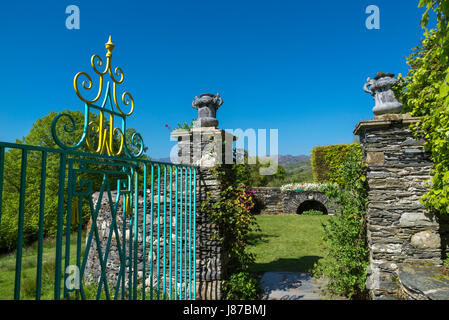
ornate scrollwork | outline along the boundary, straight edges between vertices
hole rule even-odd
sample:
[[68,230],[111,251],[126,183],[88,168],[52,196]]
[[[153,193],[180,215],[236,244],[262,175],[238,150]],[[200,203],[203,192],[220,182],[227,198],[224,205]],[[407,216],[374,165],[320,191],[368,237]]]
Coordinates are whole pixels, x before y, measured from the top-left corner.
[[[64,149],[76,149],[86,144],[90,151],[101,154],[107,154],[111,156],[120,156],[124,151],[128,157],[136,158],[143,154],[144,146],[143,140],[140,134],[134,133],[130,140],[131,145],[138,150],[137,154],[130,152],[125,136],[126,132],[126,117],[130,116],[134,111],[134,100],[131,94],[125,91],[121,97],[121,102],[124,106],[129,107],[129,112],[124,112],[118,101],[117,94],[117,86],[124,82],[124,74],[122,68],[116,67],[112,72],[112,51],[114,47],[110,37],[105,46],[107,50],[106,57],[106,65],[103,70],[100,70],[103,65],[103,60],[98,55],[94,54],[91,58],[91,65],[94,72],[98,77],[98,89],[94,98],[90,100],[81,94],[81,90],[88,91],[92,90],[93,86],[93,79],[87,72],[79,72],[75,75],[73,83],[76,94],[85,104],[85,117],[83,134],[80,141],[75,146],[66,146],[58,137],[56,127],[58,120],[62,117],[66,117],[71,121],[71,126],[64,125],[64,131],[68,133],[73,132],[76,125],[73,117],[68,114],[60,114],[53,120],[52,127],[52,135],[57,145]],[[89,115],[91,108],[101,111],[98,123],[89,120]],[[122,123],[121,128],[114,126],[114,117],[116,116],[122,119]],[[104,75],[109,74],[112,84],[112,93],[109,80],[104,86]],[[103,102],[100,107],[94,104],[104,95]],[[109,123],[106,118],[105,113],[109,113]]]

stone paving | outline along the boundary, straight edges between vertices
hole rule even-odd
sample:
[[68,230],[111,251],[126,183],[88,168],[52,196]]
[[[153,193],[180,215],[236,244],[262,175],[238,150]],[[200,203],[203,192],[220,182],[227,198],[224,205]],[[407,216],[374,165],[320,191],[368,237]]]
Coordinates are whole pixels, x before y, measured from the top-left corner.
[[260,281],[261,288],[264,292],[262,298],[264,300],[328,300],[330,299],[339,300],[344,298],[330,297],[324,294],[321,288],[325,288],[326,281],[323,279],[315,279],[306,273],[294,272],[265,272]]

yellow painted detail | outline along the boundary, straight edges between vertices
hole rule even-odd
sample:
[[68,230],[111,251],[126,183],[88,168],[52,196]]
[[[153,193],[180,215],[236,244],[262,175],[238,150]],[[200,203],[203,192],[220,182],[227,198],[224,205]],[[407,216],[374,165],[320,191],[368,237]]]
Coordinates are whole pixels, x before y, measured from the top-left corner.
[[[112,111],[116,108],[119,113],[125,117],[130,116],[134,111],[134,101],[132,95],[128,92],[123,93],[121,99],[122,103],[130,108],[128,113],[124,112],[120,106],[117,97],[117,86],[124,82],[124,74],[121,68],[117,67],[112,71],[111,63],[112,57],[112,52],[115,47],[110,36],[105,46],[107,50],[106,57],[106,67],[102,70],[98,69],[103,66],[103,61],[98,55],[94,54],[91,59],[91,64],[93,71],[97,74],[99,84],[98,89],[94,98],[90,99],[85,98],[80,92],[79,81],[82,76],[86,79],[81,82],[82,88],[87,91],[92,90],[93,83],[92,78],[88,73],[84,72],[77,73],[74,78],[74,88],[77,95],[83,102],[90,104],[97,102],[103,94],[104,88],[104,76],[108,73],[112,81]],[[114,128],[114,115],[108,109],[104,109],[100,114],[100,119],[98,124],[92,121],[89,123],[88,134],[86,141],[90,151],[102,154],[106,153],[112,156],[118,156],[123,152],[124,142],[124,134],[120,128]],[[104,112],[110,113],[109,124],[105,118]],[[92,134],[95,135],[97,141],[94,144]],[[118,144],[113,142],[117,140]]]
[[126,215],[130,216],[132,214],[131,203],[130,197],[129,194],[126,194],[125,197],[125,209]]

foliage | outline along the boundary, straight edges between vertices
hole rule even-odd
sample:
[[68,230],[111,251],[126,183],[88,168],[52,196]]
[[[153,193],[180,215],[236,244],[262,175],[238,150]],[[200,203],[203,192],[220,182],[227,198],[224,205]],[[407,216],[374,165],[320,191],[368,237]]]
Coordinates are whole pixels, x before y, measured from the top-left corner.
[[[419,7],[426,6],[426,11],[422,18],[421,24],[424,29],[424,37],[419,46],[415,48],[407,60],[409,67],[408,76],[395,88],[395,93],[404,105],[403,111],[422,117],[421,121],[414,126],[414,132],[417,139],[425,138],[425,149],[430,152],[432,161],[434,162],[433,171],[432,186],[422,199],[427,207],[442,212],[449,212],[449,148],[448,144],[449,134],[449,62],[448,58],[449,44],[447,18],[449,11],[449,0],[420,0]],[[432,9],[436,12],[437,20],[437,28],[432,30],[426,29],[429,19],[429,13]]]
[[297,190],[306,191],[321,191],[330,183],[291,183],[293,184],[288,184],[281,186],[281,190],[284,191],[293,191]]
[[239,164],[234,164],[234,169],[241,184],[251,185],[257,187],[279,187],[287,183],[291,183],[308,182],[312,180],[310,162],[308,161],[301,161],[297,163],[289,163],[283,166],[278,164],[275,174],[269,175],[261,175],[261,168],[268,168],[272,164],[271,159],[255,157],[250,157],[246,150],[239,149],[234,151],[234,158],[239,160]]
[[339,183],[338,178],[332,179],[330,175],[331,172],[335,172],[342,166],[342,162],[346,154],[349,150],[359,148],[357,143],[352,144],[331,145],[325,146],[320,146],[314,147],[311,153],[311,159],[313,178],[314,182],[335,182]]
[[254,191],[250,190],[248,186],[242,185],[236,186],[228,185],[221,191],[218,199],[214,201],[212,196],[207,197],[207,200],[202,203],[201,208],[211,217],[212,223],[218,226],[218,231],[213,237],[219,241],[227,255],[228,269],[231,274],[241,270],[245,270],[249,264],[254,261],[254,257],[245,250],[247,244],[249,232],[257,226],[253,215],[251,212],[254,206],[254,201],[253,197]]
[[182,130],[187,131],[191,131],[191,130],[196,124],[197,119],[193,118],[191,122],[178,123],[176,127],[172,130],[171,129],[168,125],[164,125],[170,130],[173,131]]
[[302,215],[307,216],[318,216],[323,215],[323,212],[318,210],[307,210],[309,211],[304,211],[302,214]]
[[350,148],[343,159],[341,167],[330,173],[330,179],[338,182],[338,184],[329,184],[325,189],[326,195],[336,203],[337,214],[329,220],[329,224],[323,224],[325,234],[324,238],[329,255],[314,268],[314,275],[323,275],[329,278],[328,289],[332,294],[343,295],[353,298],[359,298],[365,294],[366,269],[368,262],[368,253],[366,241],[366,235],[365,216],[368,203],[364,165],[361,158],[361,148]]
[[[226,262],[227,271],[230,277],[224,280],[224,285],[226,288],[230,288],[230,283],[240,280],[238,274],[247,271],[249,265],[254,262],[254,255],[247,251],[248,238],[250,232],[259,229],[252,211],[254,204],[254,191],[246,185],[239,184],[242,180],[238,170],[242,169],[241,165],[231,165],[233,166],[220,165],[213,168],[213,173],[221,183],[221,191],[216,199],[211,192],[206,199],[201,205],[201,211],[207,214],[210,218],[212,223],[216,225],[219,230],[213,235],[213,239],[218,240],[221,245],[226,256],[224,259]],[[241,291],[226,292],[225,295],[234,299],[241,299],[236,294]],[[246,295],[249,290],[247,286],[241,293]]]
[[257,280],[252,277],[251,274],[245,271],[232,274],[229,279],[224,283],[223,288],[225,292],[225,300],[253,300],[258,298],[262,292],[261,288],[258,284]]
[[311,166],[311,160],[304,160],[299,162],[283,164],[282,166],[285,170],[284,178],[280,182],[282,183],[277,184],[274,182],[271,183],[270,186],[280,186],[284,184],[291,183],[304,183],[313,182],[313,176]]
[[[18,225],[20,182],[22,151],[18,149],[9,149],[5,154],[3,204],[2,220],[0,227],[0,249],[5,250],[10,250],[14,248],[16,244]],[[37,152],[30,152],[28,156],[27,165],[27,173],[25,198],[26,202],[24,213],[24,244],[30,243],[36,239],[38,231],[39,202],[40,194],[41,154]],[[58,177],[59,173],[59,155],[52,153],[48,153],[47,162],[45,197],[44,228],[44,236],[54,236],[56,232],[56,221],[59,181]],[[50,129],[51,123],[56,114],[53,112],[47,116],[37,120],[27,136],[21,140],[16,140],[16,144],[27,144],[52,148],[57,148],[52,138]],[[72,140],[68,134],[62,135],[62,140],[75,144],[82,134],[82,128],[75,127]],[[83,115],[78,112],[64,111],[73,117],[76,123],[83,123]]]
[[[5,154],[3,195],[2,204],[2,214],[0,228],[0,251],[9,251],[15,248],[17,239],[20,189],[20,181],[22,154],[21,149],[9,149]],[[26,245],[36,240],[38,231],[41,187],[42,152],[29,150],[27,160],[24,218],[24,244]],[[48,151],[46,163],[45,196],[45,203],[43,229],[43,237],[52,237],[56,235],[57,209],[58,202],[60,157],[58,153]],[[27,136],[20,140],[16,140],[16,144],[24,144],[55,149],[59,149],[53,139],[50,128],[53,120],[58,114],[52,111],[49,115],[36,120]],[[76,124],[72,132],[67,132],[63,129],[66,124],[69,129],[72,124],[63,116],[57,125],[58,136],[66,145],[75,145],[82,136],[83,130],[84,116],[81,112],[65,110],[61,112],[70,115]],[[93,190],[99,190],[102,180],[102,175],[96,174],[79,173],[78,178],[92,181]],[[89,217],[89,211],[86,206],[83,214],[82,221],[87,222]],[[125,138],[129,141],[135,129],[128,129]],[[101,169],[109,165],[89,165],[89,169]],[[98,115],[90,113],[90,119],[94,122],[98,121]],[[111,186],[115,186],[117,177],[110,175]],[[82,146],[78,151],[90,153],[87,146]],[[65,186],[67,186],[67,169],[66,167]],[[130,152],[137,152],[134,148]]]
[[282,166],[278,165],[275,173],[271,175],[263,175],[260,173],[262,168],[268,168],[273,164],[271,159],[256,157],[249,157],[247,150],[234,150],[234,158],[240,160],[233,165],[238,178],[241,183],[258,187],[267,186],[276,181],[281,181],[284,179],[286,171]]

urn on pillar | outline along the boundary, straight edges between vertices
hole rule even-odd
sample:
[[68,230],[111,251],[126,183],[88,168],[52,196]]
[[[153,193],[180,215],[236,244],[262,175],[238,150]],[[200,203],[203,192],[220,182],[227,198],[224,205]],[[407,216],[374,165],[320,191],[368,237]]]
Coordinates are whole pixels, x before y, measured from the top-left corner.
[[192,103],[192,107],[198,110],[198,116],[197,123],[199,127],[218,127],[218,121],[216,118],[216,112],[223,103],[223,100],[217,92],[217,95],[210,94],[210,93],[200,94],[200,98],[196,97]]
[[364,91],[372,95],[375,101],[375,105],[372,112],[376,115],[389,114],[395,114],[400,113],[402,108],[402,104],[395,98],[392,88],[395,85],[400,81],[395,78],[393,73],[388,73],[380,72],[372,79],[368,77],[367,81],[364,86]]

